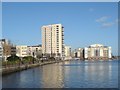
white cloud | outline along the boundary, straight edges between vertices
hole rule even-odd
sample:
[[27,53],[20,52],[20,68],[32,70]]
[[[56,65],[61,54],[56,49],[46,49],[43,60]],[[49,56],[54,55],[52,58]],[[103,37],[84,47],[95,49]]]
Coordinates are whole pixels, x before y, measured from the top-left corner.
[[104,16],[95,20],[97,21],[95,22],[100,22],[101,23],[106,22],[106,20],[110,17],[106,16]]
[[107,28],[113,26],[115,24],[112,22],[106,22],[102,24],[103,29],[104,28]]
[[120,21],[119,19],[118,19],[111,21],[107,20],[110,19],[110,16],[104,16],[102,17],[101,17],[97,19],[96,18],[96,22],[100,23],[102,28],[107,28],[111,27]]

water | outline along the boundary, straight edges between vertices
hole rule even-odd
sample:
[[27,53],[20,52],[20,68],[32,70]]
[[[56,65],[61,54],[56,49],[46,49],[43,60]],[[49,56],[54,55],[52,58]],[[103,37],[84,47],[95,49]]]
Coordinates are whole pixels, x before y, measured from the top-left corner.
[[118,88],[118,60],[114,60],[116,61],[68,61],[60,63],[52,64],[47,65],[34,68],[19,72],[4,76],[2,77],[3,88]]

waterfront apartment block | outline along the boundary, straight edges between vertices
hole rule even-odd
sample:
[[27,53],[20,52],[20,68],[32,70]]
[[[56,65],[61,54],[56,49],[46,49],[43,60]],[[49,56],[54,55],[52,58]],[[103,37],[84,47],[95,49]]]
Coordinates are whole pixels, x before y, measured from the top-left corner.
[[72,47],[68,46],[63,47],[65,48],[65,59],[71,59],[71,48]]
[[42,53],[42,46],[40,45],[36,45],[32,46],[27,46],[28,54],[28,56],[32,56],[36,58],[38,56],[36,55],[41,55]]
[[22,57],[31,56],[36,58],[38,56],[36,55],[42,54],[42,49],[41,45],[28,46],[26,45],[18,45],[20,46],[16,46],[16,51],[17,51],[16,55],[20,57]]
[[27,50],[28,52],[27,45],[18,45],[20,46],[16,46],[16,51],[17,51],[16,55],[19,57],[24,57],[28,56],[28,54]]
[[48,25],[42,26],[41,30],[42,28],[42,52],[45,56],[45,54],[50,54],[51,56],[54,55],[56,57],[64,57],[64,26],[63,28],[62,24],[51,24],[53,25]]
[[91,46],[83,48],[79,48],[73,51],[73,53],[72,57],[83,59],[96,60],[101,59],[105,60],[106,59],[111,59],[112,57],[112,48],[108,46],[105,46],[101,44],[92,44],[94,45],[89,45]]
[[76,53],[76,57],[79,57],[80,59],[84,59],[84,48],[78,48],[77,52]]
[[84,59],[84,48],[77,48],[79,49],[74,49],[76,50],[72,51],[72,56],[73,58],[77,58]]
[[84,55],[85,53],[84,57],[85,55],[85,59],[108,59],[112,58],[112,54],[111,47],[105,46],[101,44],[95,44],[91,45],[89,47],[85,47],[84,50]]

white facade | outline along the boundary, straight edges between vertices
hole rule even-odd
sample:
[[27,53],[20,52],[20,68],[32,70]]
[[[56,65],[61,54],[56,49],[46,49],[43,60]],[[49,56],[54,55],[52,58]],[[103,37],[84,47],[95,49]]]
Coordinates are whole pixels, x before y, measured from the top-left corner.
[[42,47],[39,45],[35,45],[37,46],[28,46],[27,48],[28,52],[28,56],[32,56],[36,57],[36,55],[42,53]]
[[84,48],[85,52],[84,57],[85,55],[85,59],[89,59],[87,58],[92,59],[103,59],[112,58],[112,53],[111,55],[112,52],[111,47],[108,47],[101,44],[92,44],[94,45],[90,45],[88,48]]
[[69,46],[65,46],[65,56],[67,57],[71,56],[71,47]]
[[22,57],[28,56],[28,52],[27,45],[19,45],[21,46],[16,46],[16,54],[17,56]]
[[64,35],[63,34],[64,30],[62,25],[60,24],[54,24],[50,25],[42,26],[42,53],[45,54],[55,54],[56,56],[60,55],[62,58],[64,55]]
[[80,57],[81,56],[81,52],[79,51],[77,51],[77,57]]
[[83,55],[83,48],[78,48],[77,53],[77,57],[82,57]]
[[103,57],[104,56],[103,53],[103,49],[101,47],[100,52],[100,56]]
[[84,57],[83,58],[84,54],[84,48],[77,48],[79,49],[75,49],[72,54],[73,54],[72,57],[77,58],[83,59]]
[[13,53],[16,54],[15,51],[15,49],[13,50],[14,47],[12,43],[10,43],[10,41],[6,39],[0,39],[0,46],[1,50],[0,51],[1,55],[0,56],[2,55],[3,60],[5,60],[6,62],[7,58],[7,57],[11,56]]
[[3,49],[1,43],[0,44],[0,57],[2,60],[3,53]]
[[85,56],[84,54],[85,58],[88,58],[88,48],[86,47],[84,48],[84,52]]
[[71,59],[72,58],[71,55],[71,47],[69,46],[65,46],[65,59],[68,60],[66,59]]
[[109,48],[109,58],[112,58],[112,53],[111,55],[112,52],[111,47],[107,47]]

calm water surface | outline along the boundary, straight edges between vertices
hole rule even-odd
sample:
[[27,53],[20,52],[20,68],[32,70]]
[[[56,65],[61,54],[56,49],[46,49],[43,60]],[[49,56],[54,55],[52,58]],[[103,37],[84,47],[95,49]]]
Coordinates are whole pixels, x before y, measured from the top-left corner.
[[118,86],[118,61],[116,60],[114,61],[68,61],[60,63],[46,65],[34,68],[19,72],[4,76],[3,76],[2,80],[3,84],[3,88],[117,88]]

